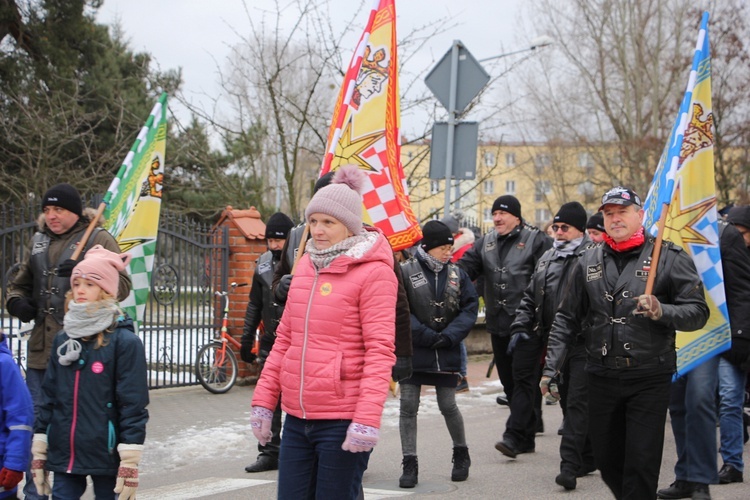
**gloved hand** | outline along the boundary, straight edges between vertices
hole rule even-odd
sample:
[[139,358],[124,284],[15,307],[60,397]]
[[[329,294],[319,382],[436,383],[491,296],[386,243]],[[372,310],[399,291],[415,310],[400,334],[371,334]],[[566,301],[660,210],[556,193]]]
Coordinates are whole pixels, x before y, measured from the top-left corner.
[[413,372],[412,365],[412,358],[409,356],[397,356],[396,362],[392,369],[392,378],[394,382],[399,382],[399,381],[407,379],[411,377]]
[[507,350],[507,355],[511,355],[515,349],[519,341],[527,341],[531,338],[529,336],[526,332],[517,332],[512,334]]
[[51,495],[51,487],[48,479],[49,473],[45,469],[47,458],[47,449],[48,447],[46,434],[41,433],[37,433],[33,435],[32,448],[32,456],[31,471],[38,495]]
[[240,350],[240,356],[243,361],[247,363],[253,363],[257,358],[256,354],[252,352],[254,342],[242,342]]
[[273,417],[273,411],[263,407],[257,406],[253,406],[251,410],[251,418],[250,420],[253,433],[261,446],[264,446],[271,440],[272,436],[271,426]]
[[74,268],[79,262],[79,261],[72,259],[67,259],[60,264],[57,268],[57,273],[56,271],[57,276],[66,278],[70,277]]
[[139,485],[138,474],[138,467],[142,456],[143,444],[130,444],[120,443],[117,448],[120,458],[120,464],[115,488],[114,492],[119,494],[119,500],[135,500],[136,496],[136,491]]
[[644,295],[639,296],[637,300],[637,306],[633,314],[639,315],[643,315],[655,321],[660,319],[663,313],[661,305],[658,299],[652,295]]
[[14,297],[8,304],[8,311],[11,315],[16,317],[25,323],[29,322],[36,317],[37,310],[35,302],[33,299],[24,297]]
[[451,346],[451,342],[449,338],[445,335],[441,334],[439,334],[438,340],[434,343],[431,345],[431,349],[439,349],[449,347]]
[[283,275],[276,287],[274,293],[277,302],[282,305],[286,303],[291,282],[293,275],[287,274]]
[[542,394],[548,401],[555,402],[559,401],[560,397],[559,390],[557,383],[555,380],[547,376],[543,376],[540,381],[539,386]]
[[733,336],[730,350],[723,353],[722,356],[735,366],[742,367],[743,363],[747,363],[750,362],[750,338],[734,337]]
[[0,471],[0,486],[6,491],[10,491],[14,489],[23,478],[23,472],[10,469],[3,467]]
[[353,422],[349,426],[347,431],[346,438],[342,445],[342,450],[354,453],[371,451],[377,443],[379,439],[379,431],[377,428]]

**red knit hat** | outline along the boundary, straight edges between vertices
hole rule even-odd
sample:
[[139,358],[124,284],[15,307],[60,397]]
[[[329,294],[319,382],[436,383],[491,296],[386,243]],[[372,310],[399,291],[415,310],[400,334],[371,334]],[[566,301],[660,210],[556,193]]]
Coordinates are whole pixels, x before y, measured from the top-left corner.
[[127,253],[118,254],[108,250],[101,245],[97,245],[86,252],[83,261],[76,265],[71,274],[71,287],[74,279],[79,278],[91,280],[112,296],[116,298],[118,294],[119,278],[119,271],[124,270],[131,259],[131,254]]

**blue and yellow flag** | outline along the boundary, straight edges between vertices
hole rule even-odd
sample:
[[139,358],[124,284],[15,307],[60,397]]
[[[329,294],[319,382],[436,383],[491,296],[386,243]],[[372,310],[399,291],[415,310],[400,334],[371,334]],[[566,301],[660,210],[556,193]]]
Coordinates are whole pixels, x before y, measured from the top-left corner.
[[680,246],[690,254],[703,281],[711,316],[703,329],[692,332],[677,332],[677,375],[684,374],[708,359],[729,348],[731,344],[731,336],[726,305],[717,221],[713,144],[714,136],[711,91],[711,64],[708,31],[708,12],[704,12],[687,89],[675,124],[661,158],[644,206],[646,212],[644,226],[655,236],[662,205],[669,205],[663,238]]
[[167,131],[167,94],[163,93],[154,107],[106,194],[103,201],[107,205],[105,213],[106,220],[105,227],[117,240],[123,252],[128,252],[133,256],[128,268],[132,281],[132,290],[130,296],[120,304],[136,322],[142,321],[149,294],[159,224]]

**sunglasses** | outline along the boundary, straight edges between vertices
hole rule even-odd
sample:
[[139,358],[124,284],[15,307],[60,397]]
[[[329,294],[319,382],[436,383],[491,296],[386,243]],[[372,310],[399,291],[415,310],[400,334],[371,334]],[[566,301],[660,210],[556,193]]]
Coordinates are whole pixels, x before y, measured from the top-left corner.
[[556,224],[552,224],[551,229],[555,232],[559,231],[557,230],[562,230],[563,233],[566,233],[572,226],[565,224],[560,225]]

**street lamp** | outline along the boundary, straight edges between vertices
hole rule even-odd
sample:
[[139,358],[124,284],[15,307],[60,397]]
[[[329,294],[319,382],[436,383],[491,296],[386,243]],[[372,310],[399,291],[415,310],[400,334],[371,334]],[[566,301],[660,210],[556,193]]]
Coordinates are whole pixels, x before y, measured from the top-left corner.
[[506,53],[481,59],[476,62],[484,62],[501,58],[521,53],[528,51],[533,51],[539,48],[547,46],[554,44],[554,39],[547,35],[538,36],[531,40],[530,46],[521,49]]

